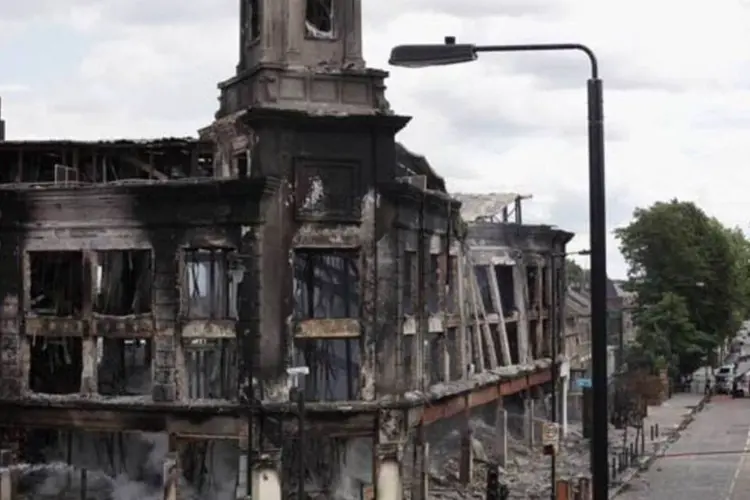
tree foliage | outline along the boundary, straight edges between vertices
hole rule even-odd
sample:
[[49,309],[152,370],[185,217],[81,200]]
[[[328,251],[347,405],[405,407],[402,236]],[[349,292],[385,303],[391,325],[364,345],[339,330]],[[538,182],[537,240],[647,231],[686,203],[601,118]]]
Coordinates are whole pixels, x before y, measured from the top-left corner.
[[660,202],[645,209],[637,209],[630,224],[616,232],[621,244],[621,250],[629,268],[629,286],[637,295],[635,322],[638,329],[637,345],[632,352],[634,357],[639,350],[649,351],[652,363],[660,356],[674,369],[683,374],[691,373],[700,366],[702,358],[719,343],[734,334],[749,310],[750,298],[750,245],[740,230],[727,228],[691,202],[672,201]]
[[580,288],[586,288],[589,286],[590,278],[590,272],[588,269],[584,269],[573,260],[569,258],[566,261],[566,274],[567,282]]

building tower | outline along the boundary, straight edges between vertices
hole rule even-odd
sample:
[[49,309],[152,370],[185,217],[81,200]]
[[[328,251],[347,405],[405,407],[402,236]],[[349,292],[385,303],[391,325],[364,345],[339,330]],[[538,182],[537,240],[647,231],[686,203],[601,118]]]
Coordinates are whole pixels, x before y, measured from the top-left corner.
[[315,109],[328,108],[330,113],[370,113],[387,110],[387,104],[383,98],[385,72],[366,68],[362,55],[361,0],[241,0],[239,61],[236,76],[218,85],[223,93],[217,119],[250,106],[262,106],[311,111]]
[[[362,55],[361,0],[240,0],[239,60],[235,76],[219,84],[220,104],[214,125],[200,132],[218,142],[219,166],[216,176],[231,177],[253,174],[261,175],[257,157],[246,157],[245,151],[258,137],[247,129],[245,121],[236,120],[250,110],[277,110],[297,113],[298,117],[319,117],[370,116],[390,114],[389,105],[384,95],[387,72],[366,67]],[[402,126],[409,120],[401,120]]]
[[[378,264],[378,225],[382,223],[384,200],[378,202],[385,187],[396,183],[396,158],[395,135],[410,119],[392,114],[384,97],[386,72],[366,67],[362,55],[361,0],[241,0],[239,59],[235,76],[219,84],[221,95],[215,122],[200,133],[216,143],[215,176],[224,179],[246,180],[273,179],[267,185],[279,186],[266,194],[259,208],[263,225],[244,229],[241,254],[249,257],[245,269],[252,269],[243,284],[258,296],[240,305],[237,336],[245,344],[242,380],[252,381],[245,401],[265,410],[254,413],[257,429],[270,429],[267,419],[283,418],[273,414],[294,396],[294,385],[308,402],[308,421],[316,421],[315,403],[338,401],[344,407],[355,401],[373,402],[380,396],[394,393],[401,382],[394,370],[376,375],[378,358],[396,367],[395,353],[375,352],[377,331],[395,331],[395,319],[386,326],[387,311],[395,310],[392,279],[383,279],[383,273],[393,273],[394,264],[384,271]],[[248,444],[253,453],[278,457],[286,471],[295,455],[306,455],[289,444],[264,434]],[[402,427],[395,425],[397,437],[374,439],[373,445],[384,450],[395,449]],[[332,366],[340,366],[335,386],[321,379]],[[310,373],[297,382],[287,370],[304,366]],[[337,360],[324,367],[318,353],[325,351]],[[285,474],[284,488],[292,488],[293,473]],[[311,443],[307,454],[320,451]],[[388,240],[383,248],[395,244]]]

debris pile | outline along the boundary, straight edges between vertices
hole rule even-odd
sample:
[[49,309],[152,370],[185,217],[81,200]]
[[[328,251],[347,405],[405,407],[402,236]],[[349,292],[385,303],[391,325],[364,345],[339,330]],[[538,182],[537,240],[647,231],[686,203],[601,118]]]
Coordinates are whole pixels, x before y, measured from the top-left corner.
[[[473,435],[474,471],[470,488],[466,491],[459,481],[460,432],[456,430],[438,442],[431,444],[430,469],[430,498],[453,500],[464,499],[484,499],[488,466],[492,466],[499,458],[496,429],[479,418],[471,421]],[[540,444],[531,449],[527,441],[509,433],[507,440],[508,454],[505,467],[500,469],[501,482],[509,486],[511,499],[549,498],[551,487],[551,457],[544,455]],[[581,477],[589,474],[589,440],[583,438],[580,425],[570,424],[566,438],[561,441],[556,460],[556,473],[559,478]],[[611,428],[610,443],[613,450],[622,446],[623,432]],[[635,430],[628,429],[628,440],[635,439]]]

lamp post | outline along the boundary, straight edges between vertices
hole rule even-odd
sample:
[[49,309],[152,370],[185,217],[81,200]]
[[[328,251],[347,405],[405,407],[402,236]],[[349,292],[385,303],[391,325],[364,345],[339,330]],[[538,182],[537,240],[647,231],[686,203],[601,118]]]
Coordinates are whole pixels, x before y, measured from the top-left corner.
[[599,78],[597,58],[591,49],[581,44],[570,43],[558,44],[491,45],[457,44],[455,37],[446,37],[443,44],[402,45],[392,48],[390,65],[415,68],[462,63],[476,60],[481,52],[525,52],[576,51],[583,52],[589,59],[591,72],[587,85],[588,122],[589,188],[589,199],[591,270],[592,377],[593,395],[593,426],[590,461],[594,500],[606,500],[609,493],[608,462],[607,354],[606,251],[606,222],[603,113],[602,92],[602,82]]
[[[552,315],[552,332],[551,353],[552,361],[551,372],[553,387],[551,395],[551,419],[552,423],[558,423],[558,380],[559,376],[558,367],[558,360],[560,348],[559,344],[561,333],[564,329],[565,318],[562,313],[566,295],[564,281],[558,272],[562,273],[565,268],[565,258],[572,255],[585,256],[591,255],[589,249],[572,252],[550,252],[550,260],[552,276],[552,305],[556,308]],[[557,499],[556,490],[556,454],[553,450],[550,454],[551,500]],[[568,402],[562,401],[563,405]],[[562,421],[565,422],[565,416]]]

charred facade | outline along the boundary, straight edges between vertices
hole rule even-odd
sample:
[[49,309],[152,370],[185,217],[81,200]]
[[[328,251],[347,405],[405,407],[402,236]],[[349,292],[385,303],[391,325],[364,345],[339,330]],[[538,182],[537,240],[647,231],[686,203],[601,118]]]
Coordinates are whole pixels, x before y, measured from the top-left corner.
[[[426,498],[428,446],[425,427],[447,418],[461,419],[463,482],[471,475],[470,411],[493,404],[501,415],[503,399],[551,382],[551,344],[560,340],[546,324],[562,305],[550,296],[554,279],[544,255],[564,250],[567,232],[507,225],[465,225],[460,213],[461,203],[447,194],[444,181],[424,161],[394,141],[409,119],[392,113],[384,95],[386,72],[366,68],[361,53],[361,0],[246,0],[241,3],[240,58],[236,76],[220,84],[220,106],[213,123],[200,131],[200,139],[98,142],[0,141],[0,290],[2,297],[0,368],[3,445],[23,461],[63,461],[77,465],[75,487],[86,489],[86,470],[103,470],[112,477],[125,474],[172,492],[179,486],[192,489],[202,498],[260,498],[276,488],[291,496],[353,497],[373,489],[378,498],[400,498],[407,486],[413,497]],[[498,238],[521,253],[509,274],[479,247]],[[410,454],[416,482],[404,475],[405,448]]]

